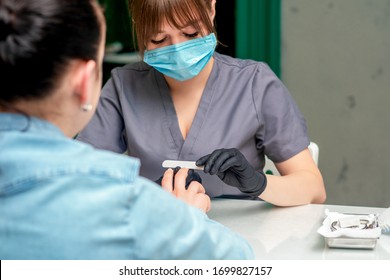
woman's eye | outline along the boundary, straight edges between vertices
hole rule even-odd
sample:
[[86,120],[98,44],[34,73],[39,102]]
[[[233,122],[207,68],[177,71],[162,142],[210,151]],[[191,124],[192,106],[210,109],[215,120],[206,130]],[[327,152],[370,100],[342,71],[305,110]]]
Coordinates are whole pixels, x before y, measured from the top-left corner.
[[160,40],[155,40],[151,39],[151,43],[156,44],[154,45],[158,45],[164,42],[166,38],[164,38]]
[[185,35],[186,37],[193,38],[197,37],[199,34],[199,32],[194,32],[196,33],[186,34]]

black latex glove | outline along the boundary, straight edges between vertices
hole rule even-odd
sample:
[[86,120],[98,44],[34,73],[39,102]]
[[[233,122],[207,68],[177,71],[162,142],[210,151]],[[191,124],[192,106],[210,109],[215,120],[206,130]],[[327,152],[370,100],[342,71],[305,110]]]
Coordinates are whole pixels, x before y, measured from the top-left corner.
[[[187,189],[190,184],[192,181],[196,181],[200,183],[202,183],[202,180],[198,173],[196,173],[193,169],[189,169],[188,174],[186,179],[186,183],[185,188]],[[163,176],[162,176],[157,180],[155,181],[157,184],[161,186],[161,184]],[[180,170],[180,167],[176,167],[174,170],[174,175],[175,177],[176,173]],[[174,183],[173,181],[173,185],[174,187]],[[173,178],[174,181],[174,177]]]
[[266,177],[262,171],[256,171],[249,163],[244,156],[238,149],[233,148],[231,149],[218,149],[208,155],[202,157],[196,161],[196,166],[204,166],[204,172],[213,175],[217,174],[220,179],[227,184],[238,188],[240,191],[253,197],[257,197],[264,191],[267,184]]

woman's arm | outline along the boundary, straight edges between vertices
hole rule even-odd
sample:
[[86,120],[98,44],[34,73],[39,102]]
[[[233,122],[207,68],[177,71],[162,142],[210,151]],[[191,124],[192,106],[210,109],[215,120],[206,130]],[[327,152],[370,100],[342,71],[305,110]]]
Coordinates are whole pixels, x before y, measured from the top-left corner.
[[283,162],[275,164],[281,176],[267,175],[267,186],[263,193],[259,197],[268,202],[278,206],[292,206],[313,203],[323,203],[326,198],[325,188],[322,176],[310,153],[309,149],[306,149],[289,159]]

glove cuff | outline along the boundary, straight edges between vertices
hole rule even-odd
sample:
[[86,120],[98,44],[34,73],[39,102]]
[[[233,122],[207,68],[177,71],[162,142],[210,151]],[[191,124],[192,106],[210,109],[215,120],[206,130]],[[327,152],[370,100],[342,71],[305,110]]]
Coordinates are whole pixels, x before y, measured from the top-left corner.
[[244,193],[254,198],[255,198],[261,195],[264,191],[267,185],[267,179],[265,174],[261,172],[257,172],[257,174],[260,176],[256,176],[257,178],[257,184],[251,191],[245,190],[246,191],[240,190]]

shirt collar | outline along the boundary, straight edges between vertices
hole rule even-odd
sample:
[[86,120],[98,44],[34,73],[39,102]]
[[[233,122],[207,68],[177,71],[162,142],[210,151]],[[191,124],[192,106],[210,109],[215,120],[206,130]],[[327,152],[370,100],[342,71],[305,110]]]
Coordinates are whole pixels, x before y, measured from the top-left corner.
[[22,114],[10,113],[0,113],[0,132],[11,131],[18,131],[22,132],[33,131],[40,131],[44,133],[53,134],[63,134],[58,127],[45,120],[30,116]]

